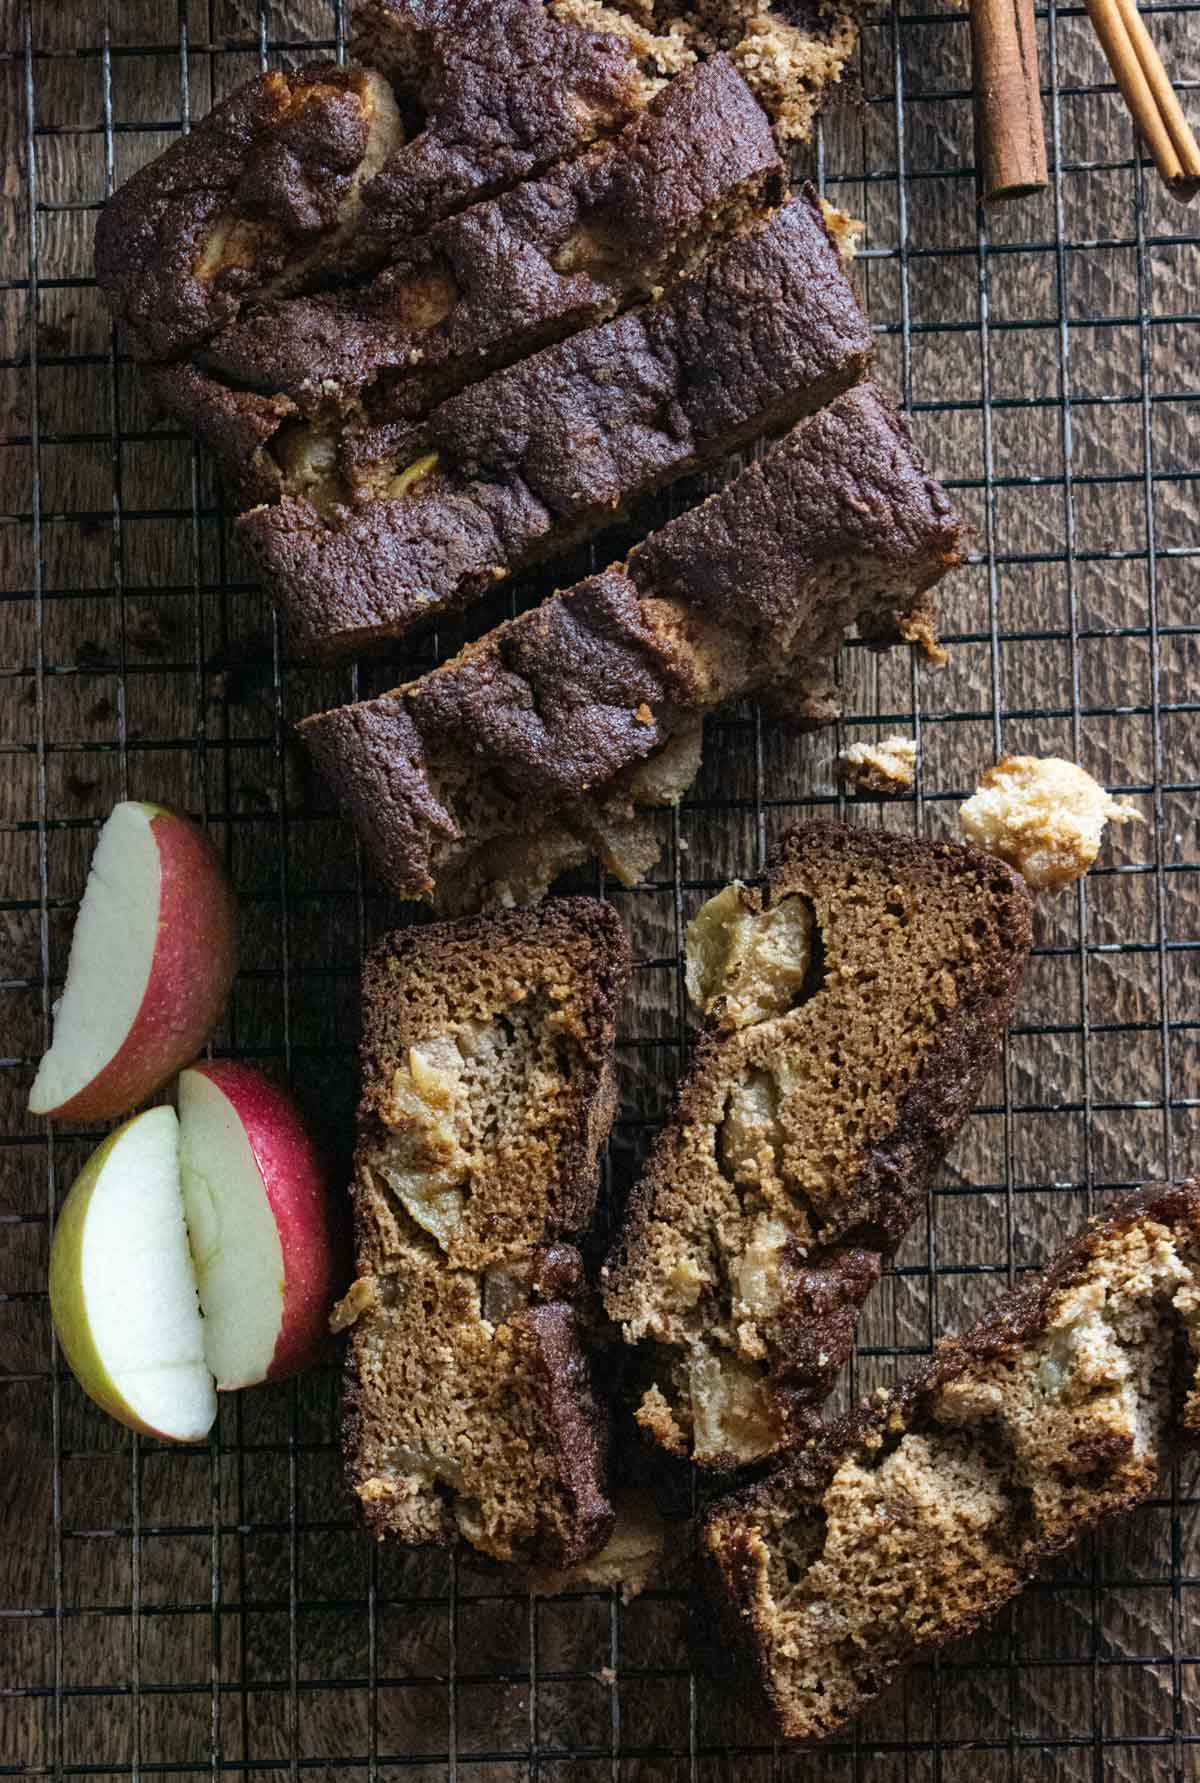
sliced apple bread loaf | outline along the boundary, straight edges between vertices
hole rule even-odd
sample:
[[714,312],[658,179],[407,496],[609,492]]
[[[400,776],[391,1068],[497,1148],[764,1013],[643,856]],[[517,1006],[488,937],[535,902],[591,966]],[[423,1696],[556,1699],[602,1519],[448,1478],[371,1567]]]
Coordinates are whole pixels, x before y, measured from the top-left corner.
[[403,898],[429,897],[443,913],[533,901],[563,872],[594,854],[627,885],[652,867],[660,849],[650,808],[676,804],[700,768],[703,717],[731,698],[754,695],[791,719],[819,723],[837,715],[833,662],[850,627],[936,647],[929,590],[959,561],[961,522],[917,451],[904,419],[874,387],[862,384],[807,421],[708,500],[679,514],[611,567],[492,630],[423,677],[383,694],[313,715],[300,723],[300,734],[387,883]]
[[851,1347],[858,1311],[917,1211],[929,1177],[969,1112],[1003,1034],[1031,941],[1030,898],[1020,879],[1002,863],[978,851],[821,822],[803,824],[784,839],[761,887],[731,886],[700,909],[688,932],[688,988],[710,1018],[672,1115],[655,1143],[616,1250],[605,1269],[605,1307],[631,1345],[638,1421],[665,1449],[724,1470],[762,1460],[808,1435]]
[[616,911],[595,899],[551,899],[537,911],[399,931],[367,959],[363,989],[363,1088],[353,1190],[357,1278],[334,1322],[351,1325],[343,1439],[349,1476],[372,1531],[413,1543],[466,1541],[496,1558],[564,1567],[585,1559],[605,1545],[613,1522],[606,1491],[606,1420],[591,1383],[573,1306],[582,1289],[582,1268],[569,1236],[589,1223],[597,1188],[598,1158],[615,1106],[614,1022],[629,974],[629,950]]
[[807,1740],[831,1734],[875,1697],[903,1666],[969,1632],[1023,1588],[1045,1561],[1110,1515],[1149,1497],[1164,1467],[1200,1429],[1200,1193],[1194,1186],[1138,1192],[1059,1254],[1046,1271],[999,1299],[992,1312],[962,1336],[948,1340],[898,1388],[832,1425],[810,1446],[756,1487],[717,1503],[700,1536],[704,1571],[737,1642],[754,1665],[784,1737]]

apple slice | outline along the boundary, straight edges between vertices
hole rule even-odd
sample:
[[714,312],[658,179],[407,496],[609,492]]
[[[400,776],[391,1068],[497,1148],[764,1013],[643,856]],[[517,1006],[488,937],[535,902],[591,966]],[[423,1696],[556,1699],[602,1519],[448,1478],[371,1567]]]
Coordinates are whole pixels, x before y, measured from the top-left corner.
[[119,1421],[147,1435],[180,1442],[201,1441],[216,1418],[216,1397],[205,1357],[203,1330],[180,1193],[177,1116],[170,1107],[156,1107],[134,1117],[111,1134],[91,1156],[70,1189],[56,1223],[50,1255],[49,1285],[52,1320],[68,1363],[88,1396]]
[[179,1082],[182,1191],[205,1326],[207,1360],[221,1391],[296,1374],[316,1360],[327,1343],[328,1317],[339,1287],[337,1247],[331,1230],[325,1173],[298,1108],[272,1080],[247,1065],[224,1061],[200,1063],[182,1073]]
[[101,829],[73,934],[65,986],[55,1014],[53,1040],[38,1069],[29,1098],[30,1112],[83,1121],[106,1119],[123,1114],[147,1098],[200,1050],[225,1005],[236,969],[236,917],[232,897],[217,854],[202,831],[181,814],[152,803],[121,802]]

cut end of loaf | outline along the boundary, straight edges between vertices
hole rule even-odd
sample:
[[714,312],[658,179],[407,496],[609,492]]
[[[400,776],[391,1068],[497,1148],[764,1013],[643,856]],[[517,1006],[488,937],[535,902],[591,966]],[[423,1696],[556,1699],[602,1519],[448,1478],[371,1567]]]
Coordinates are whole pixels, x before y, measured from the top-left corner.
[[963,1338],[949,1340],[909,1382],[871,1408],[842,1420],[769,1481],[715,1507],[701,1535],[709,1577],[786,1737],[811,1740],[833,1733],[880,1692],[903,1665],[954,1640],[1000,1608],[1052,1556],[1109,1515],[1145,1499],[1180,1443],[1200,1430],[1200,1192],[1194,1186],[1143,1195],[1083,1236],[1040,1278],[1012,1293]]

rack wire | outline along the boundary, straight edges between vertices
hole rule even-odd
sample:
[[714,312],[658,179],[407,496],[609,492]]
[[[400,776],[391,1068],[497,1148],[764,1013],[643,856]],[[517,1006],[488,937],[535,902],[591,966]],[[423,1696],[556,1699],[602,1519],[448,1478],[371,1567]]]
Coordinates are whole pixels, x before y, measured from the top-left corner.
[[[201,814],[226,856],[242,904],[244,969],[218,1047],[280,1070],[342,1148],[354,1096],[355,971],[364,945],[397,918],[293,748],[290,725],[307,710],[383,686],[462,641],[452,626],[392,663],[320,672],[287,663],[273,618],[236,555],[212,470],[187,441],[154,427],[90,281],[91,221],[112,187],[257,67],[344,52],[345,19],[322,0],[5,7],[2,517],[0,857],[4,1024],[0,1279],[0,1774],[241,1774],[474,1779],[861,1779],[1183,1780],[1200,1774],[1200,1502],[1189,1470],[1133,1520],[1073,1554],[984,1635],[954,1650],[820,1755],[773,1749],[749,1704],[699,1682],[688,1667],[683,1525],[662,1579],[633,1604],[597,1591],[534,1604],[503,1574],[452,1556],[372,1549],[339,1483],[334,1372],[232,1398],[207,1446],[181,1453],[125,1434],[85,1402],[53,1347],[43,1285],[52,1215],[96,1134],[32,1123],[23,1101],[45,1035],[95,828],[118,796],[165,798]],[[710,889],[759,867],[773,838],[804,811],[849,808],[832,766],[844,738],[899,729],[919,737],[923,770],[912,800],[855,803],[857,821],[947,834],[957,800],[998,750],[1057,751],[1082,761],[1144,813],[1075,894],[1041,906],[1036,957],[1002,1063],[864,1322],[847,1395],[889,1380],[1125,1185],[1197,1173],[1200,732],[1196,724],[1197,254],[1191,215],[1166,199],[1138,149],[1080,7],[1050,3],[1038,15],[1053,184],[1045,197],[982,216],[975,204],[967,23],[959,10],[880,11],[865,28],[852,99],[828,116],[806,171],[869,227],[858,273],[879,338],[879,361],[974,524],[972,557],[944,596],[952,666],[938,675],[851,646],[842,657],[846,715],[835,730],[801,738],[744,707],[710,725],[702,779],[664,826],[659,877],[633,893],[589,879],[622,907],[640,962],[621,1046],[624,1097],[606,1180],[615,1196],[628,1181],[689,1045],[678,953],[685,918]],[[1200,105],[1200,7],[1181,0],[1146,8],[1191,112]],[[598,560],[594,551],[556,569],[563,583]],[[669,497],[637,516],[642,528],[674,511]]]

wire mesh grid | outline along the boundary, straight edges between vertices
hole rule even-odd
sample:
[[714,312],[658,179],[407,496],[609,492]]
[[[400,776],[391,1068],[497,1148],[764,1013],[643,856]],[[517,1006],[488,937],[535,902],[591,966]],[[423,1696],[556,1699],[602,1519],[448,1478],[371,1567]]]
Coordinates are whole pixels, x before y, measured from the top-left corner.
[[[397,919],[293,747],[289,725],[306,711],[382,687],[462,642],[453,626],[391,663],[324,671],[286,664],[274,620],[237,558],[212,470],[187,441],[155,427],[89,278],[92,218],[103,195],[257,67],[343,51],[345,19],[319,0],[258,9],[223,0],[5,8],[3,314],[3,769],[0,773],[5,1113],[0,1197],[0,1773],[130,1775],[162,1771],[518,1779],[909,1778],[1182,1779],[1200,1774],[1200,1502],[1188,1470],[1134,1520],[1073,1554],[983,1636],[952,1650],[820,1755],[775,1750],[750,1705],[691,1674],[685,1637],[687,1544],[681,1516],[662,1579],[634,1603],[588,1590],[535,1604],[504,1575],[456,1557],[372,1549],[339,1483],[334,1372],[231,1398],[207,1447],[179,1452],[121,1432],[85,1401],[53,1348],[43,1285],[52,1216],[95,1135],[31,1123],[23,1098],[45,1035],[95,827],[118,796],[163,798],[202,814],[228,861],[242,908],[244,969],[216,1047],[278,1068],[343,1148],[354,1095],[355,970],[365,943]],[[889,1380],[1126,1184],[1196,1172],[1198,738],[1195,717],[1197,262],[1189,214],[1165,199],[1144,162],[1079,7],[1048,5],[1038,18],[1053,183],[1045,197],[981,218],[975,204],[967,26],[961,11],[879,12],[865,28],[852,99],[828,117],[809,166],[832,199],[868,223],[859,277],[878,334],[879,362],[974,525],[972,557],[944,597],[951,666],[937,675],[852,647],[842,654],[845,717],[836,729],[802,738],[742,707],[710,725],[701,780],[664,829],[659,876],[632,893],[589,879],[621,906],[640,962],[621,1042],[624,1096],[605,1182],[627,1185],[688,1047],[678,956],[683,922],[709,890],[759,867],[773,838],[804,811],[847,808],[832,763],[845,738],[901,730],[919,738],[923,768],[912,800],[857,803],[855,820],[947,834],[957,799],[1000,748],[1072,755],[1143,811],[1082,888],[1040,909],[1037,952],[1003,1061],[864,1321],[847,1395]],[[1196,6],[1147,9],[1191,112],[1200,87]],[[555,568],[561,584],[617,551],[620,538]],[[680,496],[647,506],[637,530],[667,517]],[[471,617],[477,631],[512,602]]]

